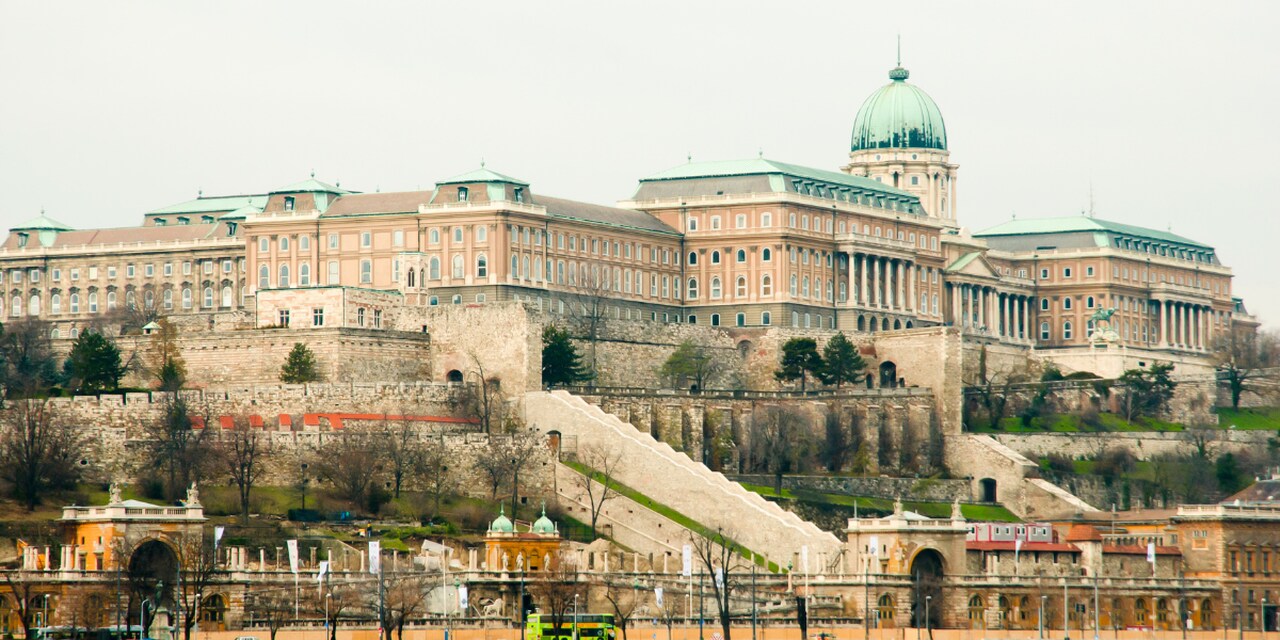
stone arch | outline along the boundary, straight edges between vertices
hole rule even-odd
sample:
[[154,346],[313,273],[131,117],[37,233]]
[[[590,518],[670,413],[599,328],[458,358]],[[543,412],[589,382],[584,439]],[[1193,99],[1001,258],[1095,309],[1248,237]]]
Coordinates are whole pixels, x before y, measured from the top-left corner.
[[878,368],[879,372],[879,386],[882,388],[892,388],[897,386],[897,374],[896,363],[887,360],[881,363]]
[[888,318],[884,318],[881,322],[881,329],[887,332],[890,328],[890,322]]
[[[942,554],[934,548],[925,547],[917,550],[911,560],[910,566],[911,584],[911,611],[913,626],[925,627],[926,600],[939,604],[943,603],[942,594],[943,577],[945,573],[945,563]],[[930,606],[928,613],[930,627],[937,627],[941,619],[941,606]]]
[[894,320],[893,324],[893,328],[894,330],[898,330],[902,329],[902,324],[901,320]]
[[997,482],[994,478],[983,478],[979,481],[980,497],[980,501],[985,502],[993,503],[998,501]]
[[463,383],[463,375],[461,371],[457,369],[451,369],[446,374],[446,381],[452,383]]
[[133,590],[144,598],[153,598],[159,591],[161,603],[167,606],[173,602],[173,596],[179,565],[177,552],[169,541],[158,538],[149,538],[137,544],[130,555],[128,563],[128,581]]
[[744,339],[737,343],[737,348],[739,356],[744,359],[748,358],[754,347],[753,343],[750,340]]
[[905,324],[905,329],[910,329],[914,327],[913,322],[914,321],[908,320]]
[[857,318],[857,322],[856,325],[857,331],[862,332],[866,330],[866,318],[860,314]]
[[225,594],[215,593],[205,597],[200,604],[199,613],[199,622],[202,629],[217,631],[225,631],[226,617],[229,599]]

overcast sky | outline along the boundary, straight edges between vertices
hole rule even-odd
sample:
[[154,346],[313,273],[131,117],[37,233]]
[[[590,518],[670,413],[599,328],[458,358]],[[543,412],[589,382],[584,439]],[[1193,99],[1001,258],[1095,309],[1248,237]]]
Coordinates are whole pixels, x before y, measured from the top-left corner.
[[1280,4],[1273,2],[872,3],[730,2],[472,2],[433,7],[421,2],[144,2],[24,3],[0,0],[0,226],[8,227],[41,211],[76,227],[136,225],[144,211],[205,194],[257,193],[302,179],[314,168],[318,177],[360,191],[419,189],[479,165],[530,181],[534,192],[608,204],[632,195],[637,179],[686,161],[764,156],[833,170],[846,160],[853,116],[866,96],[888,81],[898,33],[911,80],[935,98],[946,120],[952,160],[960,164],[959,219],[974,231],[1017,216],[1077,215],[1093,201],[1097,217],[1174,231],[1215,246],[1236,275],[1236,292],[1273,327],[1280,323],[1280,234],[1274,189],[1280,174]]

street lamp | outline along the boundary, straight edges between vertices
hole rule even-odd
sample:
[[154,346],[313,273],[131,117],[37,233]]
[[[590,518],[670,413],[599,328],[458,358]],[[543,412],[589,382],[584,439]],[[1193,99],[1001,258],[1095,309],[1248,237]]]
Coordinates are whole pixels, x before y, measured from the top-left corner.
[[930,613],[931,595],[927,595],[925,599],[925,613],[926,611],[925,620],[926,636],[931,638],[930,617]]
[[572,640],[578,640],[578,601],[579,595],[575,593],[574,596],[573,606],[574,614],[573,612],[572,635]]
[[1043,640],[1044,632],[1044,613],[1047,599],[1047,595],[1040,595],[1040,603],[1038,617],[1038,639]]

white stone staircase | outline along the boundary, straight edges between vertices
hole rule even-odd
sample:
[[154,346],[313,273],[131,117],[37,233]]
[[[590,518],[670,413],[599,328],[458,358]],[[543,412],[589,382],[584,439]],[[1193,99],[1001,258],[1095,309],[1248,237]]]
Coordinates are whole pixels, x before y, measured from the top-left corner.
[[578,447],[597,445],[622,454],[622,461],[615,476],[619,482],[632,488],[711,529],[722,528],[725,533],[750,550],[766,556],[781,566],[793,561],[797,571],[805,570],[800,564],[801,549],[807,546],[811,571],[838,571],[843,544],[838,538],[704,466],[600,408],[564,391],[527,393],[524,399],[526,421],[544,433],[556,431],[566,440],[575,439]]

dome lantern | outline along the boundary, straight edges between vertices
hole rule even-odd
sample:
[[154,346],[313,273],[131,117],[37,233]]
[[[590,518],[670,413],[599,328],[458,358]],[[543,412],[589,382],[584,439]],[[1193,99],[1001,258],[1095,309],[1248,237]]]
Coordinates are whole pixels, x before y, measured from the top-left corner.
[[947,150],[945,125],[940,110],[929,95],[914,85],[905,81],[911,76],[907,69],[899,65],[888,72],[890,83],[882,87],[864,101],[855,118],[851,143],[851,152],[878,149],[900,149],[911,148]]

